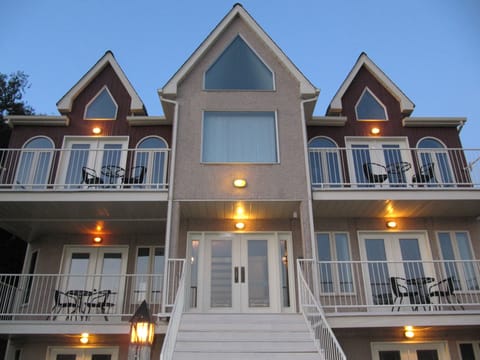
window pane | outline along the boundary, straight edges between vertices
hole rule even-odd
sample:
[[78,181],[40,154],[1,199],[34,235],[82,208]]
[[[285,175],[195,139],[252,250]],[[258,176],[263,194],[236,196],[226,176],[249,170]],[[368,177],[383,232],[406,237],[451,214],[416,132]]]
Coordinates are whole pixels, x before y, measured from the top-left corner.
[[109,354],[93,354],[91,357],[92,360],[111,360],[112,356]]
[[439,359],[437,350],[418,350],[416,351],[417,355],[417,360],[437,360]]
[[76,354],[57,354],[56,356],[56,360],[76,360]]
[[379,356],[380,360],[401,360],[400,351],[379,351]]
[[371,120],[373,119],[382,120],[386,119],[386,113],[384,108],[375,98],[368,89],[366,89],[356,107],[357,117],[358,120]]
[[232,302],[232,242],[228,240],[212,240],[211,245],[211,307],[232,307]]
[[421,278],[425,276],[423,266],[421,260],[421,255],[419,246],[418,239],[400,239],[399,242],[402,256],[402,260],[404,260],[404,266],[405,274],[407,279]]
[[324,263],[332,260],[331,252],[330,238],[328,233],[318,233],[317,236],[317,241],[318,259],[320,262],[320,272],[321,290],[324,292],[333,292],[334,290],[333,284],[332,267],[332,263]]
[[391,292],[390,283],[390,277],[388,267],[386,260],[386,253],[383,239],[366,239],[365,242],[368,263],[370,286],[373,300],[375,304],[384,304]]
[[[340,283],[340,292],[353,292],[353,280],[352,275],[351,268],[350,264],[346,263],[338,263],[338,276]],[[335,236],[336,256],[338,261],[350,261],[350,257],[348,239],[347,234],[341,233],[336,233]]]
[[234,40],[225,50],[211,67],[207,71],[205,75],[205,88],[215,90],[273,90],[273,74],[243,40],[239,35]]
[[85,119],[115,119],[117,111],[117,106],[110,94],[105,87],[97,96],[88,106],[86,110]]
[[476,360],[474,352],[473,344],[469,343],[464,343],[459,345],[460,346],[461,360]]
[[273,163],[277,162],[277,146],[276,137],[275,114],[272,112],[205,112],[204,117],[203,140],[203,162],[228,162]]

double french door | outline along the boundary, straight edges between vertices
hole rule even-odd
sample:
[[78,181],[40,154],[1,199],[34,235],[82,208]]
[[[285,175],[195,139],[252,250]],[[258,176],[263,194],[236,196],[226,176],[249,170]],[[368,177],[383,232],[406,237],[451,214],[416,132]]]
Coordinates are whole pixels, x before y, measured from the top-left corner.
[[285,234],[190,234],[191,256],[190,302],[192,310],[205,311],[232,312],[274,312],[289,311],[292,307],[291,301],[293,288],[292,269],[289,269],[290,253],[290,236]]
[[[128,141],[128,137],[112,137],[66,137],[64,142],[62,155],[59,168],[58,182],[66,185],[69,187],[79,187],[75,184],[81,184],[83,180],[82,176],[82,168],[86,167],[93,170],[99,178],[103,178],[102,169],[108,166],[124,168],[126,163]],[[107,184],[112,179],[101,179]]]

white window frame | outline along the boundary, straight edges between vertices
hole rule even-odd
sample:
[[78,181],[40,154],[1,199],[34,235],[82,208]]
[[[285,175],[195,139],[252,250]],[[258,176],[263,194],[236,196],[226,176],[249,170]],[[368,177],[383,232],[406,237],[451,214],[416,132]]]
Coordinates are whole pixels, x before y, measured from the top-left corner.
[[480,341],[478,340],[467,341],[469,340],[465,341],[458,341],[457,344],[458,356],[459,360],[465,360],[463,359],[462,359],[460,347],[461,344],[471,344],[473,348],[474,354],[476,359],[480,359]]

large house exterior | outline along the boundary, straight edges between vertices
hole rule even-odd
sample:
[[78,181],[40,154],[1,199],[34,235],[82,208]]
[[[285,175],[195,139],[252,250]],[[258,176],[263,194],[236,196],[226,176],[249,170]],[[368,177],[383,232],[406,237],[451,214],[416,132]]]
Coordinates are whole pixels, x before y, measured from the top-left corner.
[[[151,359],[388,359],[480,359],[480,150],[462,148],[459,132],[467,119],[460,117],[414,117],[414,103],[364,52],[359,56],[322,117],[312,115],[320,92],[298,69],[241,5],[236,4],[158,93],[165,115],[151,117],[112,53],[107,51],[57,103],[59,116],[8,116],[12,132],[9,147],[0,152],[0,227],[28,243],[22,274],[0,274],[0,335],[8,341],[5,360],[128,359],[130,319],[144,299],[156,321]],[[247,317],[261,322],[243,330],[261,333],[265,323],[277,321],[264,332],[285,328],[287,335],[278,335],[278,351],[248,344],[259,340],[245,338],[239,348],[221,337]],[[221,331],[216,339],[192,340],[182,329],[182,321],[192,315],[195,325],[218,323]],[[285,345],[295,331],[290,321],[300,315],[309,333],[303,336],[303,348],[290,349]],[[87,345],[79,344],[81,332],[90,333]],[[405,338],[405,326],[413,326],[414,338]]]

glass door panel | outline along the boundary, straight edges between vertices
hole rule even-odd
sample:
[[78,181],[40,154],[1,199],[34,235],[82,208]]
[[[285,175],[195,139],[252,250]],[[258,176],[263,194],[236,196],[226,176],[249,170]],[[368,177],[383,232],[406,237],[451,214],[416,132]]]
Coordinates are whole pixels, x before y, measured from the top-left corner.
[[212,240],[211,245],[210,281],[210,308],[232,308],[232,240]]
[[270,307],[269,281],[268,245],[267,240],[247,240],[248,251],[248,307]]

